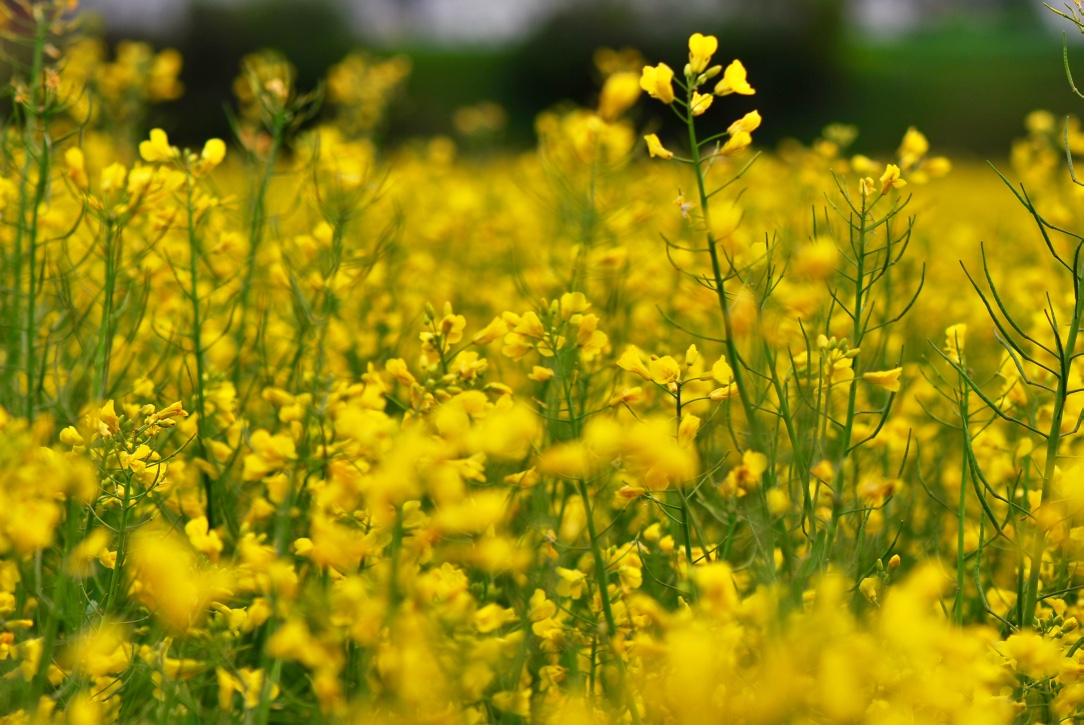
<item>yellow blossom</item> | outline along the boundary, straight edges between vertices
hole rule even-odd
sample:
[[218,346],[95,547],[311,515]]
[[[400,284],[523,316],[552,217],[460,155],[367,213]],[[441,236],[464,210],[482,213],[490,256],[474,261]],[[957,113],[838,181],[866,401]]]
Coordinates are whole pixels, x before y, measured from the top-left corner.
[[867,372],[862,375],[863,380],[869,383],[882,387],[891,392],[899,392],[901,388],[900,377],[902,371],[902,367],[898,367],[893,369],[884,371],[875,371]]
[[745,131],[738,131],[737,133],[730,135],[727,141],[722,147],[719,152],[722,156],[734,156],[742,152],[751,145],[752,141],[751,135]]
[[881,192],[882,195],[887,194],[888,190],[902,188],[907,182],[900,178],[900,168],[893,164],[887,164],[884,172],[880,178]]
[[700,74],[707,68],[712,56],[718,50],[718,42],[716,37],[711,35],[705,36],[699,33],[694,33],[689,39],[689,66],[690,74],[694,76]]
[[750,85],[747,80],[747,72],[740,60],[735,60],[727,66],[723,73],[723,77],[717,84],[714,91],[715,95],[723,96],[735,93],[743,95],[752,95],[756,92]]
[[179,157],[180,153],[176,147],[170,146],[167,134],[161,129],[157,128],[150,131],[150,139],[139,144],[139,152],[142,159],[149,163],[162,163],[171,161]]
[[694,91],[689,107],[693,116],[699,116],[706,112],[712,103],[714,96],[710,94],[701,94]]
[[728,127],[727,132],[730,136],[743,132],[750,134],[761,126],[762,119],[758,111],[754,110],[746,114],[740,119],[734,122]]
[[637,101],[641,93],[641,88],[639,80],[635,73],[625,71],[612,74],[606,80],[600,93],[598,111],[599,116],[604,120],[610,123],[615,121],[629,108]]
[[674,154],[670,151],[663,147],[656,134],[650,134],[643,137],[647,144],[650,156],[665,159],[667,160],[673,158]]
[[651,96],[667,104],[674,103],[675,97],[672,81],[674,73],[672,69],[664,63],[660,63],[657,67],[647,66],[643,67],[640,83],[641,88]]

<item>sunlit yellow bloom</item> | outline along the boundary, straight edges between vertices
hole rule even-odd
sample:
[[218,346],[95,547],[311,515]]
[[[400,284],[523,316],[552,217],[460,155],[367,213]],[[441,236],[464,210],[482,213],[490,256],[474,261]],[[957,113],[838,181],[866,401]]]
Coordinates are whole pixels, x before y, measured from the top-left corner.
[[714,97],[710,94],[701,94],[694,91],[690,105],[690,110],[693,116],[698,116],[706,112],[711,105]]
[[742,152],[751,145],[752,141],[751,135],[745,131],[740,131],[735,134],[732,134],[720,150],[719,153],[724,156],[734,156]]
[[718,42],[715,36],[705,36],[699,33],[694,33],[689,39],[689,68],[691,75],[695,76],[701,73],[707,68],[712,56],[718,50]]
[[650,134],[643,137],[647,144],[650,156],[669,160],[675,155],[670,151],[663,147],[656,134]]
[[81,191],[87,191],[89,183],[83,151],[77,147],[72,147],[67,150],[64,156],[67,167],[67,176],[75,187]]
[[900,380],[899,379],[902,372],[902,367],[898,367],[893,369],[884,371],[874,371],[863,373],[863,380],[872,384],[882,387],[891,392],[899,392],[901,388]]
[[576,569],[568,569],[561,567],[557,567],[556,572],[560,579],[556,587],[556,591],[560,596],[575,599],[582,598],[587,581],[586,575],[583,572]]
[[666,385],[680,380],[681,372],[680,366],[673,357],[667,355],[662,357],[651,360],[648,364],[649,374],[649,379],[660,385]]
[[630,388],[625,388],[611,398],[608,405],[612,407],[624,404],[630,404],[638,402],[643,398],[643,391],[641,386],[635,386]]
[[598,115],[604,120],[611,123],[616,120],[629,108],[636,103],[641,93],[640,80],[635,73],[626,71],[613,74],[607,78],[600,93]]
[[643,363],[639,355],[635,349],[631,347],[625,350],[616,363],[618,367],[638,375],[646,380],[652,380],[651,370]]
[[717,84],[714,91],[716,95],[723,96],[735,93],[742,95],[752,95],[756,92],[747,81],[747,72],[740,60],[735,60],[727,66],[723,73],[723,77]]
[[660,63],[657,67],[646,66],[643,68],[640,83],[641,88],[651,96],[667,104],[674,103],[675,97],[672,81],[674,73],[672,69],[664,63]]
[[119,432],[120,428],[120,423],[119,418],[115,411],[114,400],[109,400],[106,404],[102,406],[98,412],[99,430],[99,434],[103,436],[108,436]]
[[85,441],[83,437],[74,426],[68,426],[60,432],[59,437],[60,441],[66,445],[75,447],[84,445]]
[[882,195],[887,194],[889,190],[901,188],[906,185],[906,181],[900,178],[900,168],[893,164],[887,164],[884,172],[879,181]]
[[946,337],[945,350],[949,358],[958,364],[962,364],[963,355],[965,347],[967,328],[966,323],[960,323],[951,326],[946,329]]
[[170,146],[167,134],[161,129],[156,128],[150,131],[150,139],[139,144],[139,152],[142,159],[149,163],[163,163],[179,158],[179,150],[175,147]]
[[876,606],[880,603],[878,597],[880,586],[880,582],[874,575],[863,579],[859,585],[859,590],[868,601]]
[[686,447],[690,445],[695,438],[700,426],[701,420],[698,416],[687,414],[682,416],[678,432],[678,442],[680,447]]
[[755,130],[760,127],[762,120],[761,115],[755,110],[748,113],[740,119],[734,122],[728,127],[727,132],[732,136],[742,132],[751,134]]
[[912,126],[906,132],[897,153],[900,163],[900,167],[904,169],[911,169],[925,157],[929,150],[929,143],[924,135]]
[[194,170],[197,176],[201,176],[205,175],[222,163],[226,154],[226,145],[221,139],[213,138],[206,142]]

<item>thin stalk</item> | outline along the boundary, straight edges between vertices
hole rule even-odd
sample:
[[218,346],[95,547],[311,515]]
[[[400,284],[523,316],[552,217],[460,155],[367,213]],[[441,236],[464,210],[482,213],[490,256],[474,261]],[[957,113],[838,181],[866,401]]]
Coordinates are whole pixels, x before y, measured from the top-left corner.
[[787,396],[787,389],[785,383],[780,381],[774,359],[768,344],[765,340],[764,345],[769,369],[770,381],[776,392],[779,408],[779,414],[783,421],[792,448],[793,464],[797,469],[803,497],[803,516],[809,523],[810,531],[807,536],[811,541],[816,539],[816,517],[809,489],[809,481],[810,475],[809,466],[802,455],[794,419]]
[[115,246],[119,240],[110,221],[107,225],[104,242],[104,255],[106,266],[102,318],[99,326],[97,351],[95,355],[92,390],[92,394],[98,400],[104,400],[108,392],[109,367],[111,358],[113,333],[113,307],[118,257]]
[[[189,171],[186,175],[186,191],[187,195],[190,287],[189,294],[193,315],[191,335],[196,366],[195,395],[195,411],[197,415],[197,449],[199,457],[206,460],[206,440],[207,436],[204,382],[205,368],[204,349],[202,343],[202,321],[198,283],[198,265],[201,254],[201,246],[197,231],[196,211],[194,207],[192,175]],[[206,499],[206,510],[209,528],[214,528],[216,520],[216,510],[212,480],[201,469],[200,476]]]
[[[8,346],[8,363],[14,371],[19,355],[15,352],[21,349],[24,358],[27,383],[27,396],[24,402],[27,420],[32,419],[36,408],[35,377],[34,322],[36,302],[37,231],[39,209],[45,198],[48,185],[49,151],[47,134],[43,133],[37,157],[38,176],[32,195],[29,188],[34,159],[33,149],[38,145],[35,138],[38,134],[44,102],[43,98],[46,42],[48,35],[48,21],[43,11],[36,19],[31,65],[29,101],[22,106],[26,113],[23,146],[25,155],[20,186],[18,219],[15,226],[13,287],[14,309],[10,319],[22,321],[22,327],[17,323],[12,326]],[[24,253],[29,266],[27,305],[25,312],[21,316],[17,301],[22,292]],[[32,218],[27,226],[28,212]]]
[[237,332],[237,357],[234,364],[233,377],[234,384],[239,390],[242,374],[242,358],[245,348],[245,336],[251,291],[258,252],[262,242],[266,212],[266,196],[283,141],[283,123],[276,117],[272,130],[272,143],[252,206],[252,214],[249,227],[249,246],[245,271],[238,302],[240,306],[240,316]]
[[[1084,296],[1081,289],[1084,259],[1078,250],[1073,268],[1075,297],[1073,314],[1064,345],[1060,346],[1060,371],[1052,418],[1047,438],[1046,457],[1040,506],[1050,500],[1055,473],[1065,406],[1068,396],[1069,372],[1075,353],[1075,347],[1084,311]],[[1045,533],[1036,521],[1030,559],[1030,566],[1020,618],[1021,627],[1029,625],[1038,601],[1038,587],[1043,554],[1045,547]]]
[[957,548],[957,564],[956,568],[957,582],[957,590],[953,610],[955,620],[957,625],[962,626],[963,621],[965,570],[965,534],[967,481],[969,468],[968,449],[971,444],[968,423],[968,388],[961,376],[960,381],[961,395],[959,405],[964,444],[963,459],[961,466],[961,472],[958,517]]
[[123,568],[125,563],[128,532],[128,523],[131,506],[131,475],[127,473],[124,477],[121,521],[118,533],[117,555],[110,579],[109,588],[101,610],[106,615],[110,613],[110,608],[114,605]]
[[[708,250],[711,262],[716,294],[724,321],[726,354],[750,429],[750,436],[754,449],[761,447],[763,440],[748,384],[745,379],[743,366],[734,339],[733,325],[726,294],[716,242],[712,229],[710,215],[709,196],[707,192],[699,145],[696,134],[693,117],[690,113],[685,119],[687,123],[690,145],[691,160],[695,173],[706,237]],[[689,93],[691,103],[692,89]]]
[[[850,446],[857,405],[857,381],[852,380],[849,385],[847,412],[841,436],[834,479],[835,496],[832,519],[829,529],[829,541],[826,551],[830,550],[838,524],[844,477],[844,468]],[[865,246],[867,233],[867,219],[869,211],[866,205],[866,198],[863,194],[859,226],[857,230],[856,268],[854,285],[855,291],[855,300],[852,312],[853,323],[851,344],[855,348],[860,348],[864,330],[863,324],[864,310],[863,292],[865,287]],[[854,480],[857,481],[858,473],[857,454],[854,459]],[[831,410],[826,407],[826,414]]]
[[[608,586],[608,572],[596,526],[594,521],[591,500],[585,479],[581,478],[577,480],[577,488],[583,503],[600,597],[606,628],[601,637],[602,642],[612,650],[611,642],[616,630],[616,626]],[[625,663],[619,654],[614,652],[621,678],[621,690],[633,722],[639,724],[641,721],[632,691],[627,687]],[[565,379],[563,386],[573,440],[579,437],[579,420],[574,409],[570,380]]]
[[[682,522],[684,537],[684,545],[687,564],[691,568],[693,565],[691,519],[691,515],[687,493],[683,486],[679,492],[681,500]],[[679,382],[675,395],[676,404],[677,432],[680,441],[680,434],[683,404],[681,396],[681,387]]]
[[38,289],[37,282],[37,256],[38,250],[37,237],[40,208],[46,197],[49,171],[49,148],[47,135],[43,135],[38,164],[38,178],[27,242],[29,272],[28,277],[28,289],[23,338],[25,346],[26,371],[27,381],[26,415],[27,420],[33,420],[36,410],[37,399],[36,370],[36,313]]

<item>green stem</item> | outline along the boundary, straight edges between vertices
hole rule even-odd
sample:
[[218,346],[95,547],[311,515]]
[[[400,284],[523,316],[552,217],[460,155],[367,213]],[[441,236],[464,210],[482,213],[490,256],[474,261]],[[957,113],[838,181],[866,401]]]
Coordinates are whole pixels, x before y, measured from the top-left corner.
[[106,265],[102,318],[99,326],[98,343],[94,364],[92,394],[99,401],[104,401],[108,393],[108,383],[113,337],[113,301],[116,283],[117,261],[116,247],[118,240],[110,221],[105,232],[104,247],[104,258]]
[[235,385],[239,390],[242,376],[242,363],[245,350],[245,337],[247,330],[247,321],[251,291],[258,252],[262,241],[266,211],[266,196],[283,140],[283,123],[276,117],[272,130],[272,143],[253,203],[249,231],[249,246],[245,271],[238,303],[240,307],[240,318],[237,330],[237,355],[234,366],[233,379]]
[[968,405],[968,389],[961,376],[960,383],[961,392],[960,405],[960,414],[963,433],[965,437],[961,473],[958,515],[957,550],[957,590],[953,610],[956,624],[962,626],[964,617],[965,547],[965,534],[967,481],[969,467],[968,448],[971,444],[968,423],[969,416]]
[[[842,491],[844,480],[844,468],[850,447],[856,413],[857,399],[857,382],[853,380],[849,382],[848,403],[844,425],[840,438],[833,484],[834,494],[832,519],[829,528],[829,541],[825,551],[830,552],[841,511]],[[867,221],[869,210],[866,206],[866,199],[863,195],[859,226],[857,232],[856,267],[854,287],[855,295],[851,344],[853,348],[860,348],[864,332],[863,324],[864,308],[863,292],[865,285],[865,247],[867,232]],[[854,479],[857,483],[858,473],[857,456],[854,456]],[[826,415],[830,415],[830,410],[826,405]]]
[[[679,491],[681,500],[682,522],[684,537],[684,544],[686,560],[690,570],[693,565],[692,544],[691,515],[689,508],[689,502],[687,492],[683,486]],[[678,439],[680,445],[680,435],[683,405],[681,395],[680,383],[675,394],[676,406],[677,430]]]
[[[202,343],[202,322],[198,284],[198,265],[202,252],[197,230],[196,210],[194,206],[193,187],[193,179],[191,171],[186,171],[190,281],[189,296],[192,308],[192,324],[191,337],[196,366],[195,395],[195,411],[197,415],[197,452],[201,459],[207,460],[206,444],[207,434],[205,396],[204,386],[205,380],[205,368],[204,349]],[[213,483],[210,477],[201,470],[200,476],[206,499],[206,510],[209,528],[214,528],[216,519],[216,504]]]
[[106,615],[110,613],[111,607],[115,604],[119,583],[126,558],[126,551],[128,532],[128,523],[131,505],[131,475],[125,475],[122,505],[121,523],[118,532],[117,555],[110,579],[109,589],[101,610]]
[[715,290],[724,322],[726,354],[749,426],[752,448],[758,449],[764,444],[748,384],[745,379],[743,366],[734,339],[733,325],[729,306],[727,302],[724,281],[715,240],[711,225],[709,200],[693,118],[691,114],[686,117],[693,166],[695,173],[709,255],[711,261]]
[[787,395],[787,388],[784,382],[780,381],[776,366],[776,361],[766,340],[764,346],[769,368],[770,381],[776,392],[779,408],[779,413],[784,423],[792,449],[793,463],[798,472],[799,481],[802,488],[803,504],[803,517],[809,524],[810,530],[807,536],[810,540],[815,540],[817,531],[815,511],[810,492],[810,467],[802,455],[795,423]]
[[[1075,356],[1075,346],[1084,313],[1084,295],[1080,289],[1084,281],[1084,256],[1078,252],[1076,266],[1073,270],[1076,294],[1073,315],[1065,343],[1061,347],[1060,371],[1052,418],[1048,435],[1040,507],[1051,498],[1066,401],[1069,394],[1068,389],[1070,368]],[[1045,533],[1037,521],[1033,531],[1034,538],[1030,555],[1030,566],[1020,618],[1020,626],[1029,626],[1038,602],[1039,579],[1045,545]]]

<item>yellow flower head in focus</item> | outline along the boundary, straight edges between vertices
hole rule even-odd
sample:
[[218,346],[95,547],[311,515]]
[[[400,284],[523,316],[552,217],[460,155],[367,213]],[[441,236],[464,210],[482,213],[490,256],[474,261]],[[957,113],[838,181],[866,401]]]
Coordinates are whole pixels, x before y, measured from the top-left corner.
[[906,181],[900,178],[900,168],[893,164],[887,164],[884,172],[880,178],[881,192],[882,195],[887,194],[889,190],[901,188],[906,185]]
[[149,163],[162,163],[171,161],[179,157],[180,153],[176,147],[170,146],[167,134],[161,128],[151,129],[149,140],[141,142],[139,146],[139,152],[142,159]]
[[707,68],[711,58],[718,48],[718,42],[715,36],[705,36],[699,33],[694,33],[689,39],[689,76],[700,74]]
[[666,104],[674,103],[675,97],[672,83],[674,74],[672,69],[664,63],[660,63],[657,67],[646,66],[643,68],[640,80],[640,87],[650,95]]
[[701,94],[694,91],[690,106],[690,110],[693,116],[698,116],[706,112],[711,105],[714,97],[710,94]]
[[723,73],[723,77],[716,86],[714,92],[716,95],[723,96],[735,93],[742,95],[752,95],[756,93],[747,80],[747,73],[742,63],[738,60],[734,60],[731,64],[727,66]]
[[734,122],[728,127],[727,132],[729,135],[733,136],[739,133],[745,133],[750,134],[761,126],[762,118],[757,110],[748,113],[740,119]]
[[751,145],[752,139],[750,134],[745,131],[740,131],[730,136],[719,152],[720,154],[727,157],[736,155],[742,152]]

